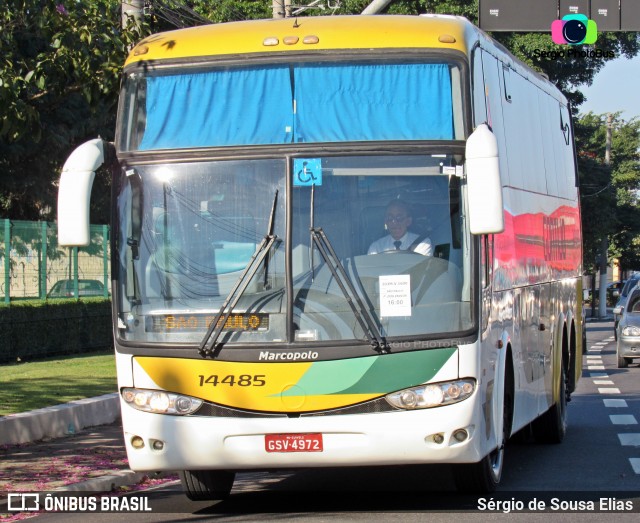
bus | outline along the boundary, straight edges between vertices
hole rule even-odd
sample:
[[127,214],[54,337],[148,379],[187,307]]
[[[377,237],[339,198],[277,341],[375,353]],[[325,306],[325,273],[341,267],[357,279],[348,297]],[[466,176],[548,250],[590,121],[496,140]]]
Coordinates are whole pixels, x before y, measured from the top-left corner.
[[[94,171],[102,165],[113,172],[111,260],[114,341],[124,436],[130,467],[135,471],[179,471],[185,494],[193,501],[228,497],[237,472],[323,467],[449,464],[460,491],[490,492],[497,487],[503,470],[505,441],[523,429],[541,441],[559,443],[567,430],[567,403],[580,375],[584,337],[581,279],[581,226],[570,106],[558,89],[461,16],[415,16],[359,15],[223,23],[152,35],[133,47],[124,65],[115,143],[94,139],[76,148],[64,165],[59,188],[59,244],[80,245],[88,242],[89,202]],[[393,249],[372,249],[377,242],[392,241]]]

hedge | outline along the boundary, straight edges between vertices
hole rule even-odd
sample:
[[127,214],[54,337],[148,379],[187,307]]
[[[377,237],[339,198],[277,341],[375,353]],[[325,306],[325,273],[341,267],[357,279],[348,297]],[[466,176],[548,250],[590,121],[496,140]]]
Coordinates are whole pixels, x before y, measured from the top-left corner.
[[66,299],[13,301],[8,305],[0,305],[0,362],[41,358],[46,356],[75,354],[113,346],[113,338],[110,299],[100,298],[84,298],[78,301]]

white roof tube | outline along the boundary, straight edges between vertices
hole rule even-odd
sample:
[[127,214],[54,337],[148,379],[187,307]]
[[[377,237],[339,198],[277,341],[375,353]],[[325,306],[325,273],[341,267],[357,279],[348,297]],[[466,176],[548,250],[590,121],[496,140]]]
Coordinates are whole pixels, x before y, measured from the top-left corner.
[[392,0],[374,0],[360,13],[363,15],[371,15],[376,14],[383,10],[387,5],[391,3]]
[[87,246],[90,242],[90,197],[96,170],[104,163],[104,144],[102,139],[94,139],[84,143],[76,148],[69,157],[63,167],[59,185],[58,200],[58,245],[63,246]]

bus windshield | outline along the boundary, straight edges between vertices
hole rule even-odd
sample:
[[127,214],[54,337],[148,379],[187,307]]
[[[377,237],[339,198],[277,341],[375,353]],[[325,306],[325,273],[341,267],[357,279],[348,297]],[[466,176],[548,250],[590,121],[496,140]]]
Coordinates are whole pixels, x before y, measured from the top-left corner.
[[[459,158],[448,154],[341,156],[203,161],[157,164],[140,164],[126,170],[120,181],[117,199],[118,303],[118,334],[124,341],[200,343],[215,317],[256,254],[260,252],[259,262],[245,278],[218,340],[223,343],[369,342],[372,334],[385,338],[449,336],[472,328],[469,239],[463,218]],[[273,239],[265,250],[263,239],[271,234]]]
[[125,76],[118,146],[121,151],[149,151],[211,147],[310,143],[415,140],[463,140],[461,72],[457,64],[441,62],[393,62],[380,60],[375,62],[308,62],[208,68],[133,70]]

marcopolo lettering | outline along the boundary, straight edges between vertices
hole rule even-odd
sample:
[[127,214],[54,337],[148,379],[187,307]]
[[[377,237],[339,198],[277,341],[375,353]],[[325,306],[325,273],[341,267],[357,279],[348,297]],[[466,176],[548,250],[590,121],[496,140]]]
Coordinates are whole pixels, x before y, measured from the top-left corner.
[[309,351],[305,352],[281,352],[261,351],[259,357],[259,361],[286,361],[309,360],[317,359],[319,355],[318,352]]

